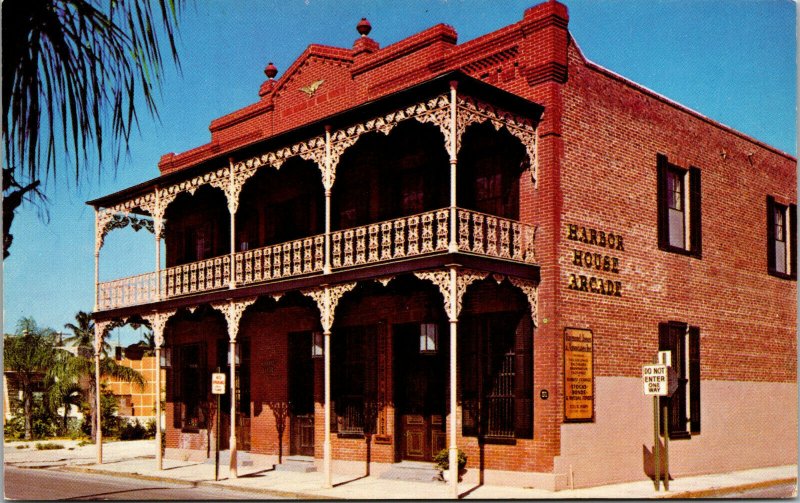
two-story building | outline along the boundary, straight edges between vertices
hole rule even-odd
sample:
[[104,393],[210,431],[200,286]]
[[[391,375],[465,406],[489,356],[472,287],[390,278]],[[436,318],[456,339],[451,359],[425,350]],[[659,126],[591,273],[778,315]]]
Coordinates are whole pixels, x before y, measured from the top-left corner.
[[[646,478],[653,468],[653,400],[643,394],[641,368],[667,349],[679,382],[675,395],[666,399],[672,476],[797,463],[796,314],[796,162],[793,157],[720,124],[587,60],[568,32],[568,9],[556,1],[528,8],[519,22],[459,46],[454,28],[438,25],[384,48],[369,36],[370,24],[362,19],[352,49],[311,44],[282,75],[270,62],[256,102],[211,122],[211,141],[187,152],[162,156],[159,177],[88,203],[96,209],[96,259],[108,231],[130,224],[154,231],[154,272],[97,283],[95,317],[100,336],[113,322],[146,322],[153,328],[166,371],[166,456],[205,459],[212,451],[210,429],[222,424],[224,449],[249,452],[250,458],[283,465],[289,455],[316,461],[329,483],[331,471],[381,473],[404,461],[430,461],[442,448],[467,454],[466,479],[555,489]],[[211,392],[211,373],[218,369],[229,377],[219,411]]]

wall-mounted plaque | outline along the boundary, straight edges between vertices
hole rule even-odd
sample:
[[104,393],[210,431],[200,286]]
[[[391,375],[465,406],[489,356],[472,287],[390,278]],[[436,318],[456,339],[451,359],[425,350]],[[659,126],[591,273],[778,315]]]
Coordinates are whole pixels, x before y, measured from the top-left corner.
[[566,422],[592,422],[594,418],[593,365],[593,335],[591,330],[585,329],[566,328],[564,334],[564,416]]

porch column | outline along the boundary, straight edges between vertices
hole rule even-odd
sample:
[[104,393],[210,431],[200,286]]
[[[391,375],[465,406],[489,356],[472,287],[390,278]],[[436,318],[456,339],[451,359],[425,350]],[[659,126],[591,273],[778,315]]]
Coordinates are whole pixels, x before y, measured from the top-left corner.
[[164,333],[166,322],[174,312],[154,313],[151,315],[143,315],[142,318],[148,321],[153,332],[155,349],[155,369],[156,373],[155,377],[156,427],[156,458],[157,470],[163,470],[162,447],[162,428],[161,421],[162,417],[161,400],[161,351],[164,341]]
[[[153,216],[155,245],[156,277],[156,293],[155,298],[158,302],[162,299],[161,292],[161,229],[163,222],[160,214],[154,214]],[[159,191],[156,187],[155,192],[155,204],[156,208],[160,208]]]
[[100,245],[99,218],[98,211],[95,206],[95,237],[94,270],[94,278],[95,282],[94,295],[94,306],[93,311],[97,312],[99,305],[98,306],[99,297],[99,257]]
[[102,322],[95,322],[95,329],[94,351],[95,363],[95,406],[96,450],[97,464],[102,464],[103,460],[102,441],[101,415],[100,368],[100,354],[106,323]]
[[332,190],[331,175],[331,127],[328,125],[325,126],[325,172],[323,177],[325,193],[325,231],[324,254],[324,264],[323,273],[328,275],[331,271],[330,249],[331,213],[331,194]]
[[450,82],[450,134],[448,150],[449,150],[450,174],[450,237],[448,249],[449,253],[454,253],[458,252],[457,235],[456,186],[457,144],[457,95],[456,91],[458,82],[454,80]]
[[229,189],[226,193],[227,202],[230,215],[230,278],[229,289],[236,289],[235,245],[235,224],[236,202],[234,201],[235,195],[235,182],[233,158],[229,156]]
[[449,299],[450,303],[449,310],[450,344],[450,373],[449,380],[450,384],[449,397],[450,401],[449,422],[450,437],[449,442],[449,473],[453,499],[458,499],[458,459],[457,436],[457,423],[456,419],[457,409],[457,358],[458,296],[457,271],[455,266],[450,266],[449,273],[449,286],[450,294]]
[[230,389],[231,393],[230,426],[230,478],[237,478],[237,459],[236,426],[236,340],[239,328],[239,322],[245,310],[258,299],[255,297],[233,301],[229,301],[218,303],[213,303],[212,307],[222,312],[226,319],[230,345],[229,349],[231,361],[230,370]]
[[324,422],[323,460],[324,482],[324,488],[332,488],[331,457],[331,431],[330,427],[331,413],[330,387],[331,379],[330,372],[331,368],[330,346],[331,324],[329,323],[331,311],[330,292],[328,286],[325,286],[324,295],[323,331],[324,337]]
[[236,343],[234,334],[230,341],[230,357],[231,361],[230,370],[230,384],[231,398],[230,403],[231,407],[230,412],[230,430],[231,432],[229,441],[230,451],[230,478],[238,478],[237,468],[236,421],[236,383],[235,379],[236,357]]
[[156,341],[155,352],[155,384],[156,390],[155,394],[156,408],[156,431],[155,433],[157,470],[163,470],[162,447],[162,431],[161,420],[162,416],[161,403],[161,344]]

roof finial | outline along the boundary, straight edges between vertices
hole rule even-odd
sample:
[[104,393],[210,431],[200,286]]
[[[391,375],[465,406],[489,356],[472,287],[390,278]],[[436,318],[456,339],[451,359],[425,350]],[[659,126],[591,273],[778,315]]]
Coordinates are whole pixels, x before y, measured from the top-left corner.
[[277,75],[278,71],[277,67],[271,62],[270,61],[264,70],[265,75],[267,76],[269,80],[273,80],[276,75]]
[[372,28],[370,22],[365,18],[361,18],[361,21],[358,23],[356,28],[361,37],[367,37],[370,32]]

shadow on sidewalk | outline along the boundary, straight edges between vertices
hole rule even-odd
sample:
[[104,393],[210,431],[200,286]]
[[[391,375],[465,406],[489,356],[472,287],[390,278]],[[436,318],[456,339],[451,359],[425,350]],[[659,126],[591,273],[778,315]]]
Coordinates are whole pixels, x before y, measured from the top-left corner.
[[269,468],[257,471],[243,475],[239,475],[238,479],[239,478],[250,478],[263,477],[268,472],[274,472],[276,468],[272,467],[274,468]]
[[337,487],[370,477],[370,475],[367,474],[348,480],[332,484],[332,487]]

